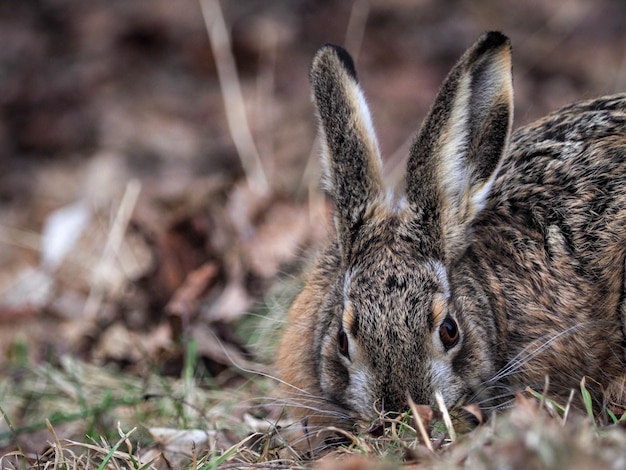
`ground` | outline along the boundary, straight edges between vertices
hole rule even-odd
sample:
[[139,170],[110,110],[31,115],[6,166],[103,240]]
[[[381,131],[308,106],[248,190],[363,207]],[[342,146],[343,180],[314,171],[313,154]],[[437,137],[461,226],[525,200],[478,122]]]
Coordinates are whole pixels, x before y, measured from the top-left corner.
[[[516,127],[572,101],[626,90],[626,4],[616,0],[500,1],[356,0],[352,2],[297,0],[218,2],[214,0],[126,0],[82,2],[78,0],[6,0],[0,4],[0,406],[0,450],[3,468],[18,466],[11,454],[25,455],[23,466],[62,465],[58,458],[113,466],[115,459],[155,459],[155,468],[270,462],[275,466],[304,464],[266,437],[284,416],[273,392],[271,359],[286,308],[300,285],[298,274],[324,238],[330,206],[319,190],[318,148],[307,75],[313,52],[326,41],[345,45],[355,57],[360,81],[372,110],[390,183],[399,183],[409,143],[450,66],[484,30],[502,30],[513,42]],[[506,461],[512,468],[560,466],[566,456],[584,468],[600,458],[618,468],[625,465],[624,434],[618,426],[596,429],[588,417],[567,418],[545,404],[525,401],[504,420],[487,425],[451,446],[449,429],[433,455],[409,432],[411,445],[396,444],[395,457],[427,465],[495,466]],[[359,437],[353,447],[368,456],[390,451],[378,441]],[[346,468],[364,468],[374,463],[355,457],[344,461]]]

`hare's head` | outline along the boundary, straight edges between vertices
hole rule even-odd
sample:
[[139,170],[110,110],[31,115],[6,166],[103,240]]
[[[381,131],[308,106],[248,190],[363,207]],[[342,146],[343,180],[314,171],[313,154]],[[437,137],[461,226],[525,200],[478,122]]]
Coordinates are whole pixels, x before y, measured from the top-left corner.
[[486,33],[465,54],[446,79],[431,110],[410,151],[404,195],[392,198],[382,183],[380,154],[372,123],[350,56],[338,46],[325,46],[316,54],[311,71],[314,101],[319,115],[325,189],[335,204],[336,239],[317,266],[320,289],[313,292],[316,321],[315,345],[315,358],[311,361],[319,390],[332,403],[356,418],[372,418],[379,410],[400,411],[406,407],[407,394],[418,403],[433,404],[435,392],[440,391],[449,407],[464,396],[476,393],[482,381],[494,372],[487,332],[462,313],[467,309],[489,308],[482,299],[454,292],[449,283],[451,268],[470,242],[472,222],[484,205],[507,146],[512,116],[512,89],[509,39],[498,33]]

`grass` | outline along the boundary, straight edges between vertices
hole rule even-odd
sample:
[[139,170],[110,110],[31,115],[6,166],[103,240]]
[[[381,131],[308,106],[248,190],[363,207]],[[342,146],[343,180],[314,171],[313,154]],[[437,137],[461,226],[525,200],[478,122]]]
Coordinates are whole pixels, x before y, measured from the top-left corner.
[[[122,373],[114,368],[90,365],[65,357],[56,365],[7,365],[0,391],[0,403],[3,420],[0,430],[0,442],[4,455],[0,468],[11,468],[7,462],[10,457],[20,462],[14,468],[61,468],[59,462],[72,454],[75,462],[86,459],[93,465],[78,468],[92,468],[95,462],[106,466],[117,460],[137,461],[128,468],[140,468],[147,462],[142,456],[154,448],[161,447],[157,453],[166,453],[171,441],[156,442],[154,429],[181,430],[178,440],[186,438],[184,430],[206,430],[206,435],[213,438],[213,443],[207,438],[207,449],[198,449],[198,453],[223,452],[221,439],[231,446],[251,434],[240,418],[232,418],[233,412],[260,390],[257,386],[244,381],[240,387],[220,390],[201,386],[202,378],[189,371],[191,365],[187,364],[182,379],[167,378],[154,373],[145,378]],[[188,451],[180,454],[192,454],[190,445]],[[221,433],[230,433],[225,440]]]

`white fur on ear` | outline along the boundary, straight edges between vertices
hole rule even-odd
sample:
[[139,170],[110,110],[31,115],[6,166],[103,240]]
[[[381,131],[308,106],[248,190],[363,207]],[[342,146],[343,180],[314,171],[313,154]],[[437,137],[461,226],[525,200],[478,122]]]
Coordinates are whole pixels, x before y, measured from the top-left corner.
[[355,109],[357,111],[354,117],[354,125],[361,130],[361,134],[364,140],[365,145],[367,149],[368,163],[371,168],[376,169],[380,172],[382,165],[382,161],[380,153],[378,140],[376,134],[371,115],[365,96],[359,84],[355,83],[348,92]]
[[471,172],[472,170],[467,161],[467,151],[469,136],[469,124],[470,88],[471,78],[468,74],[460,78],[447,127],[443,133],[439,146],[439,174],[441,178],[441,188],[445,201],[443,205],[446,210],[442,213],[446,219],[443,224],[448,229],[454,226],[462,209],[472,210],[468,207],[461,208],[469,201],[463,201],[470,188],[472,177]]

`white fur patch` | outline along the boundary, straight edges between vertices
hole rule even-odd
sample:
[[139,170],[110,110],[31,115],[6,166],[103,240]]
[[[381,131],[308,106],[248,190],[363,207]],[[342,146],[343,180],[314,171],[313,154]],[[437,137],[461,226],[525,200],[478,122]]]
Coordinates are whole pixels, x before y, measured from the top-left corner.
[[[482,79],[478,81],[478,88],[471,90],[472,76],[469,72],[460,78],[447,128],[442,136],[439,159],[443,190],[446,197],[446,210],[448,219],[444,222],[448,230],[452,229],[451,236],[456,236],[457,224],[460,220],[473,218],[484,207],[497,173],[497,167],[488,180],[478,186],[474,180],[474,167],[472,162],[468,161],[468,143],[471,111],[470,106],[472,96],[478,96],[477,105],[482,107],[478,114],[481,115],[497,102],[499,96],[507,93],[512,94],[510,81],[502,77],[509,75],[510,61],[506,55],[503,59],[488,62],[489,70],[484,72]],[[512,121],[512,111],[509,116],[509,121]]]
[[435,359],[431,361],[431,368],[430,366],[432,376],[433,388],[436,390],[445,390],[452,374],[451,367],[449,363],[441,359]]
[[497,168],[491,176],[480,188],[476,189],[472,195],[471,200],[472,204],[473,216],[475,215],[483,209],[486,203],[487,198],[490,192],[494,182],[497,171]]
[[373,382],[370,372],[361,365],[351,369],[350,374],[349,397],[352,407],[364,416],[373,416],[374,412],[373,405],[373,399],[371,391],[371,385]]
[[377,145],[376,135],[373,124],[370,112],[363,92],[360,86],[357,83],[352,89],[353,93],[351,94],[352,100],[356,103],[356,107],[359,111],[359,116],[363,125],[366,135],[372,139],[372,143]]
[[331,163],[330,164],[331,157],[330,152],[328,146],[327,138],[322,126],[320,124],[318,132],[318,140],[321,158],[320,160],[321,162],[322,184],[325,190],[330,192],[333,188],[332,179],[330,175],[330,171]]
[[347,269],[346,273],[345,273],[343,289],[343,296],[344,306],[349,300],[348,295],[349,289],[353,279],[354,275],[353,269]]
[[379,145],[377,139],[370,112],[363,92],[361,88],[357,83],[350,89],[351,93],[349,95],[359,114],[357,114],[359,126],[363,131],[363,137],[366,141],[367,147],[370,152],[369,157],[374,160],[369,163],[377,166],[377,168],[380,168],[382,163],[380,156]]

